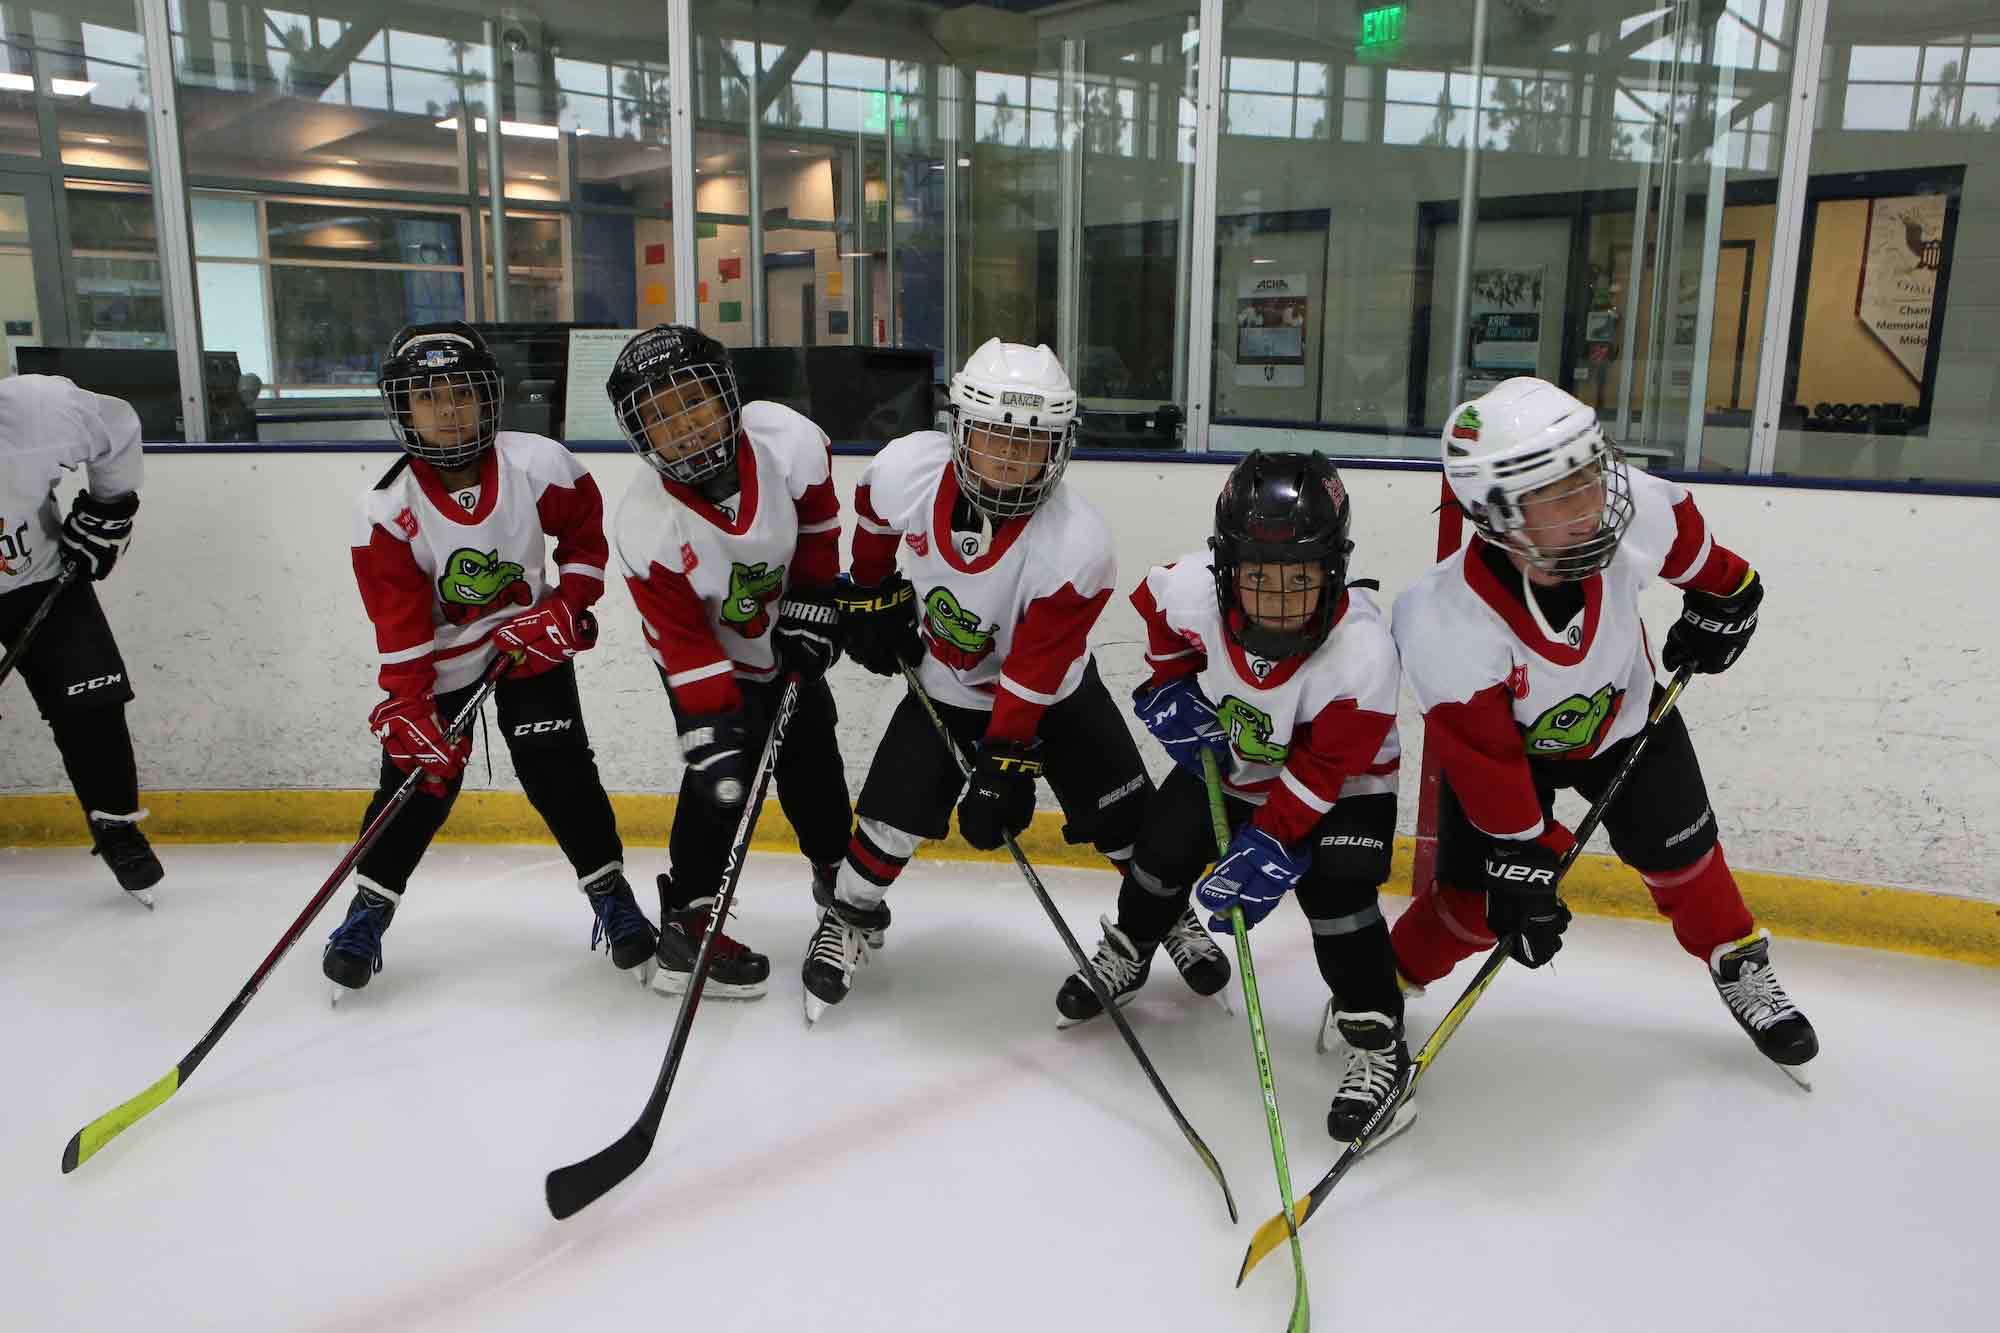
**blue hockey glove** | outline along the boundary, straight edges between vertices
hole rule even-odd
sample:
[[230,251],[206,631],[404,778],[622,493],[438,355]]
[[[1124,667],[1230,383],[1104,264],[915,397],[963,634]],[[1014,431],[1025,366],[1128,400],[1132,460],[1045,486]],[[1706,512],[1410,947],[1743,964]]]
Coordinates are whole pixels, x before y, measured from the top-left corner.
[[1134,713],[1163,746],[1175,764],[1202,778],[1201,751],[1213,750],[1221,771],[1227,774],[1231,756],[1229,738],[1220,723],[1215,705],[1205,697],[1195,676],[1185,674],[1154,689],[1144,684],[1133,694]]
[[1259,923],[1296,884],[1309,865],[1307,857],[1294,854],[1268,832],[1246,825],[1232,840],[1222,860],[1196,885],[1194,892],[1202,907],[1212,913],[1209,930],[1230,934],[1231,930],[1227,915],[1231,907],[1241,906],[1247,929]]

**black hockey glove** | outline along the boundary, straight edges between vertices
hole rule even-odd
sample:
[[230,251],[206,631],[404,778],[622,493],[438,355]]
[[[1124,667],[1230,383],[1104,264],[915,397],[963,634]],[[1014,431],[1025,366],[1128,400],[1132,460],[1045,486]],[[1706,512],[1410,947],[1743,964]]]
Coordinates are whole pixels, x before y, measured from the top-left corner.
[[1756,628],[1764,589],[1760,576],[1753,570],[1743,586],[1726,597],[1691,590],[1685,593],[1682,615],[1668,632],[1661,654],[1661,663],[1668,672],[1677,672],[1683,664],[1691,664],[1697,674],[1718,674],[1733,664],[1742,654]]
[[966,842],[979,851],[997,850],[1008,836],[1017,836],[1028,828],[1034,811],[1036,781],[1042,773],[1039,742],[981,741],[973,776],[958,808],[960,831]]
[[102,580],[107,576],[131,540],[134,517],[139,507],[139,497],[135,494],[108,501],[99,500],[84,489],[77,494],[59,532],[59,540],[67,555],[75,560],[90,581]]
[[691,718],[679,737],[686,765],[683,781],[683,791],[724,810],[736,810],[744,804],[750,786],[752,758],[749,749],[746,719],[741,711]]
[[923,648],[918,636],[914,590],[908,579],[896,574],[877,586],[844,585],[837,596],[848,656],[867,671],[882,676],[896,676],[903,665],[916,665],[923,657]]
[[802,683],[808,683],[824,676],[840,655],[843,635],[843,620],[833,588],[790,588],[783,598],[773,633],[780,666],[783,671],[796,673]]
[[1489,929],[1508,945],[1511,958],[1529,968],[1538,967],[1549,961],[1561,947],[1561,937],[1572,916],[1557,894],[1561,855],[1540,839],[1522,842],[1495,840],[1482,860]]

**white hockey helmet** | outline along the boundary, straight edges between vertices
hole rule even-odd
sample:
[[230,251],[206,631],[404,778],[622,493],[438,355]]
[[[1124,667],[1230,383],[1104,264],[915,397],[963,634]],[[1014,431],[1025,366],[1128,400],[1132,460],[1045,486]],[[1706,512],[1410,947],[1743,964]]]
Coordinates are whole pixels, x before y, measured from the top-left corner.
[[[994,521],[1032,513],[1060,481],[1074,446],[1078,398],[1059,360],[1046,345],[1030,347],[993,338],[979,347],[950,381],[949,396],[954,468],[960,489],[975,507]],[[1009,485],[987,479],[1024,471],[1022,464],[1039,462],[1039,470]]]
[[[1525,376],[1508,379],[1480,397],[1459,405],[1450,415],[1442,436],[1444,473],[1464,513],[1485,538],[1516,553],[1547,575],[1566,581],[1584,579],[1609,563],[1633,514],[1630,483],[1621,454],[1604,436],[1593,408],[1547,381]],[[1559,503],[1588,488],[1602,498],[1594,529],[1579,536],[1583,514],[1552,527],[1530,528],[1522,506],[1526,496],[1540,492],[1536,499]],[[1557,484],[1573,477],[1576,485],[1565,489]]]

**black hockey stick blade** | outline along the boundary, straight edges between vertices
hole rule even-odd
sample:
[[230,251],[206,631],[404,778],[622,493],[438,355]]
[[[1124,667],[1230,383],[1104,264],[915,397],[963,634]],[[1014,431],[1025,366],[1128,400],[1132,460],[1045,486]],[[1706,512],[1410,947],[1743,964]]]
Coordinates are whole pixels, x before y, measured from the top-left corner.
[[775,763],[797,705],[800,684],[794,672],[787,679],[725,864],[721,884],[650,1096],[638,1119],[622,1137],[590,1157],[547,1173],[544,1198],[554,1219],[563,1221],[591,1204],[636,1172],[649,1156],[687,1044],[711,966],[714,942],[726,919],[740,881],[755,825],[772,781]]
[[607,1193],[635,1172],[649,1156],[654,1136],[641,1124],[635,1124],[624,1136],[587,1159],[549,1172],[545,1181],[545,1198],[552,1216],[559,1221],[569,1218]]

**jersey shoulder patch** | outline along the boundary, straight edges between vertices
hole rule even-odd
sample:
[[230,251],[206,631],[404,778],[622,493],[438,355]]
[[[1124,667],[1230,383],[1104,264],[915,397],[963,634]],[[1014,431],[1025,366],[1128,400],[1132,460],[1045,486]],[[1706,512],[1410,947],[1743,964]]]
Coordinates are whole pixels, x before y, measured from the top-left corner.
[[668,494],[658,475],[648,466],[634,479],[621,500],[612,523],[612,544],[626,577],[644,577],[655,563],[675,572],[686,572],[686,543],[679,504]]
[[871,506],[885,523],[901,532],[922,531],[928,524],[928,510],[952,455],[949,439],[942,431],[917,431],[889,443],[866,464],[858,484],[869,488]]
[[830,477],[829,441],[826,435],[810,418],[782,404],[763,400],[756,400],[744,405],[742,412],[743,429],[754,445],[774,459],[788,479],[790,492],[796,495]]

